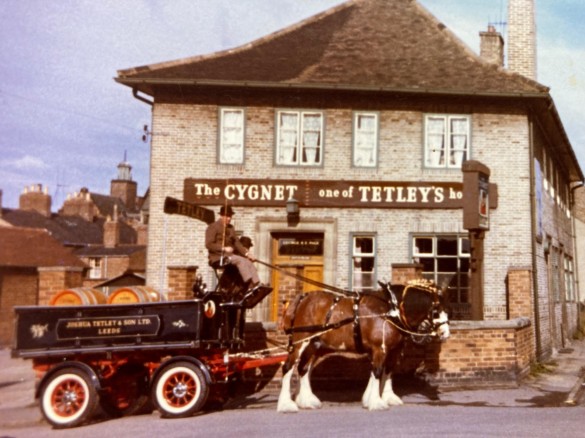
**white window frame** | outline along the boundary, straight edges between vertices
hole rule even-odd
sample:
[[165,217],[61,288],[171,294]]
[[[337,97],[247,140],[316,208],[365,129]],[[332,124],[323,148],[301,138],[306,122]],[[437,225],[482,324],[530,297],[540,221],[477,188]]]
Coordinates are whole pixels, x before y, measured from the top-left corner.
[[[463,263],[462,260],[467,259],[466,263],[470,263],[470,243],[467,235],[458,233],[448,234],[434,234],[419,233],[411,235],[411,249],[413,261],[420,261],[421,258],[433,259],[433,272],[423,271],[424,277],[433,281],[442,287],[444,279],[439,276],[451,275],[451,279],[458,275],[463,276],[464,272],[461,268]],[[466,287],[461,287],[460,279],[456,278],[455,288],[450,280],[448,287],[452,306],[454,307],[459,305],[464,306],[471,304],[471,289],[468,282]],[[457,238],[457,255],[447,255],[439,254],[438,247],[438,240],[447,238],[452,239]],[[440,271],[440,260],[457,258],[457,272],[445,271]],[[416,239],[427,239],[431,241],[430,249],[428,252],[420,251],[416,244]],[[462,292],[466,294],[467,298],[466,300],[462,298]]]
[[[353,114],[353,138],[352,161],[354,167],[360,167],[373,168],[377,167],[378,161],[379,124],[379,114],[375,112],[364,112],[360,111]],[[369,125],[361,122],[365,119],[373,119],[373,123]]]
[[[461,168],[462,163],[470,157],[471,129],[471,117],[467,115],[427,114],[424,119],[425,123],[424,154],[424,166],[428,168],[435,168],[454,169]],[[454,122],[459,121],[466,121],[465,128],[458,131]]]
[[[324,114],[320,111],[308,110],[304,111],[290,110],[278,110],[276,116],[276,164],[290,166],[307,166],[311,167],[323,165],[324,143]],[[309,126],[308,121],[316,116],[318,119],[318,126]],[[285,116],[289,120],[288,125],[284,124]]]
[[99,279],[104,278],[103,271],[103,259],[96,257],[90,257],[88,260],[89,269],[88,276],[89,279]]
[[[351,243],[351,254],[350,267],[352,290],[361,292],[366,291],[372,291],[376,289],[376,278],[377,266],[376,249],[377,241],[375,233],[352,233],[350,241]],[[372,239],[372,252],[362,251],[362,248],[357,245],[358,239]],[[372,259],[372,271],[362,271],[362,263],[364,258]],[[364,280],[370,277],[366,283],[364,286]]]
[[[220,109],[218,160],[219,164],[244,164],[245,148],[245,111],[241,108],[226,107]],[[230,120],[229,115],[237,115],[239,119]]]
[[574,275],[574,265],[572,257],[565,255],[564,258],[564,266],[565,288],[565,301],[572,302],[576,300],[575,292]]

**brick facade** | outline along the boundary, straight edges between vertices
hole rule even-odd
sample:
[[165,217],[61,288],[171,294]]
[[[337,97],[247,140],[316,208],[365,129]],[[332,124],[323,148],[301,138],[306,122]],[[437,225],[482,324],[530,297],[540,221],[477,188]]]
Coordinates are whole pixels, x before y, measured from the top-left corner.
[[39,289],[38,293],[39,297],[39,305],[48,305],[55,294],[65,289],[73,288],[82,286],[83,280],[83,268],[54,267],[43,267],[38,268],[39,276]]
[[[175,292],[178,273],[168,267],[198,265],[208,285],[214,282],[204,243],[205,223],[177,215],[164,215],[165,197],[183,198],[186,180],[243,180],[267,182],[282,180],[427,183],[462,183],[461,168],[429,168],[425,162],[426,115],[464,115],[470,124],[466,159],[479,161],[490,169],[490,183],[497,185],[497,206],[493,203],[483,245],[483,295],[480,304],[484,321],[453,323],[454,338],[435,352],[437,380],[484,384],[500,380],[508,382],[523,374],[530,359],[545,359],[565,344],[576,329],[576,304],[564,266],[576,257],[568,194],[571,183],[582,176],[578,164],[572,161],[564,132],[544,87],[472,61],[482,72],[462,78],[459,69],[435,83],[436,90],[422,90],[420,80],[402,77],[399,66],[387,77],[389,60],[354,66],[366,79],[339,64],[347,50],[355,50],[355,24],[372,23],[379,32],[394,30],[401,33],[367,34],[379,50],[399,34],[418,42],[421,35],[411,36],[412,26],[383,20],[372,11],[415,13],[406,2],[387,3],[373,0],[334,13],[328,18],[355,14],[357,22],[319,18],[231,53],[121,71],[119,81],[152,96],[153,131],[165,134],[152,136],[147,283],[170,295]],[[353,236],[359,232],[376,237],[376,280],[390,278],[397,283],[417,275],[414,237],[466,237],[461,208],[409,208],[332,204],[302,207],[298,225],[287,225],[285,206],[239,205],[236,198],[233,225],[255,241],[254,253],[259,260],[270,262],[274,257],[273,236],[284,233],[320,233],[324,235],[323,282],[345,289],[352,284]],[[321,166],[276,165],[278,110],[321,112],[323,121]],[[332,30],[330,39],[319,39],[324,51],[309,61],[300,58],[302,73],[254,70],[259,82],[252,87],[237,70],[231,78],[226,69],[214,70],[218,65],[261,59],[270,67],[272,59],[263,59],[267,50],[289,43],[291,48],[306,36],[301,30],[314,26]],[[532,0],[510,1],[511,69],[531,78],[535,77],[534,12]],[[244,163],[236,165],[220,164],[218,156],[219,120],[223,108],[243,109]],[[369,168],[353,166],[354,113],[367,110],[377,114],[377,166]],[[274,327],[283,306],[300,288],[291,279],[283,279],[278,291],[248,315],[250,319]],[[445,61],[450,48],[441,46],[441,52],[410,53],[423,66],[431,55],[436,63]],[[219,84],[213,75],[199,82],[188,76],[214,72],[229,78]],[[271,280],[271,272],[263,266],[258,269],[263,282]],[[497,74],[497,90],[489,88],[491,73]],[[176,81],[182,88],[161,85],[158,73],[167,85]],[[530,86],[535,99],[527,98],[525,86]],[[450,192],[445,195],[457,198],[462,193]],[[471,77],[478,82],[461,84]],[[443,35],[427,43],[443,41]],[[298,270],[293,262],[285,268]],[[447,61],[446,69],[458,63]],[[220,203],[209,207],[218,210]]]
[[36,268],[12,268],[2,267],[0,270],[0,345],[5,346],[11,345],[14,335],[14,320],[13,307],[17,305],[35,305],[39,304],[37,295],[38,285],[38,277]]

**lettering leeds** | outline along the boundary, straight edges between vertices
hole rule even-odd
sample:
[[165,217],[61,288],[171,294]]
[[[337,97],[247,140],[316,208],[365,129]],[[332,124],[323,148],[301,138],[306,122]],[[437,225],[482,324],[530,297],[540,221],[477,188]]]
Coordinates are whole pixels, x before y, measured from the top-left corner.
[[115,317],[93,318],[60,319],[57,324],[57,335],[59,339],[80,339],[97,338],[105,336],[143,336],[154,335],[159,331],[160,323],[158,316],[146,315],[136,316]]
[[262,180],[240,179],[233,180],[217,179],[186,179],[184,183],[184,201],[202,205],[220,205],[227,202],[237,206],[251,206],[282,207],[290,197],[297,199],[302,207],[359,208],[439,208],[446,209],[462,207],[462,182],[399,182],[377,181],[327,181],[305,180]]

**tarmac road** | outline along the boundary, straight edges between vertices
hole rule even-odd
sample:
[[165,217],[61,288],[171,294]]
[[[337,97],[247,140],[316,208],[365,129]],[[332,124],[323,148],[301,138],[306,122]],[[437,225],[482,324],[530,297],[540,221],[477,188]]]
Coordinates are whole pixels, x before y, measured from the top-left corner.
[[[398,408],[403,414],[401,421],[412,408],[419,407],[418,415],[422,414],[421,407],[433,407],[425,412],[425,417],[441,411],[447,416],[457,414],[464,407],[480,408],[473,411],[477,415],[485,408],[556,408],[565,407],[572,411],[564,426],[569,432],[574,431],[576,435],[569,434],[564,436],[581,436],[582,428],[572,429],[571,422],[578,412],[578,418],[583,418],[582,404],[584,395],[583,377],[585,368],[585,340],[573,341],[571,346],[562,350],[552,359],[551,372],[528,377],[515,388],[493,388],[474,390],[434,390],[428,387],[403,387],[395,385],[396,392],[401,396],[406,406]],[[34,399],[34,376],[31,360],[11,359],[9,349],[0,349],[0,438],[32,436],[39,427],[52,435],[67,436],[66,433],[90,433],[98,424],[68,431],[51,431],[50,426],[43,420],[37,403]],[[267,393],[260,393],[253,396],[229,402],[224,411],[198,417],[197,424],[202,426],[210,420],[218,433],[222,425],[226,427],[232,417],[236,423],[248,420],[237,420],[242,415],[253,423],[254,416],[298,423],[301,418],[309,423],[313,420],[313,413],[303,412],[296,415],[276,415],[276,395]],[[355,415],[356,422],[367,421],[368,417],[359,404],[359,394],[326,393],[319,395],[326,405],[320,412],[319,422],[337,411],[341,416],[338,424]],[[156,412],[151,415],[141,416],[139,422],[131,417],[102,423],[102,427],[128,427],[129,422],[140,426],[145,429],[143,435],[134,430],[132,436],[150,436],[154,428],[172,425],[175,431],[185,420],[161,420]],[[545,410],[522,409],[524,420],[530,422],[531,415],[535,414],[535,419],[544,419]],[[543,430],[537,428],[533,436],[542,436],[538,432]],[[503,409],[502,414],[513,411]],[[261,424],[265,425],[266,419],[261,419]],[[110,434],[104,430],[99,435]],[[291,420],[280,420],[287,416]],[[437,410],[437,406],[447,408]],[[491,409],[492,413],[501,409]],[[564,415],[570,413],[563,410]],[[221,419],[218,425],[217,418]]]

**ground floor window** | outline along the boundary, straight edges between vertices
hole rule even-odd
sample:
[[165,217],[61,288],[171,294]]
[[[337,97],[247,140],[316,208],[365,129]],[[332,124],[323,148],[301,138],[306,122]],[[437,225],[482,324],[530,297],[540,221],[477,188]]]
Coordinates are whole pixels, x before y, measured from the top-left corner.
[[471,319],[471,307],[469,282],[470,248],[468,235],[413,235],[412,240],[412,249],[413,261],[423,264],[423,277],[435,282],[440,286],[447,286],[450,309],[450,319]]
[[375,289],[375,285],[376,277],[375,273],[376,269],[375,247],[376,242],[375,235],[367,234],[354,234],[352,237],[351,268],[352,290],[357,291],[371,291]]

